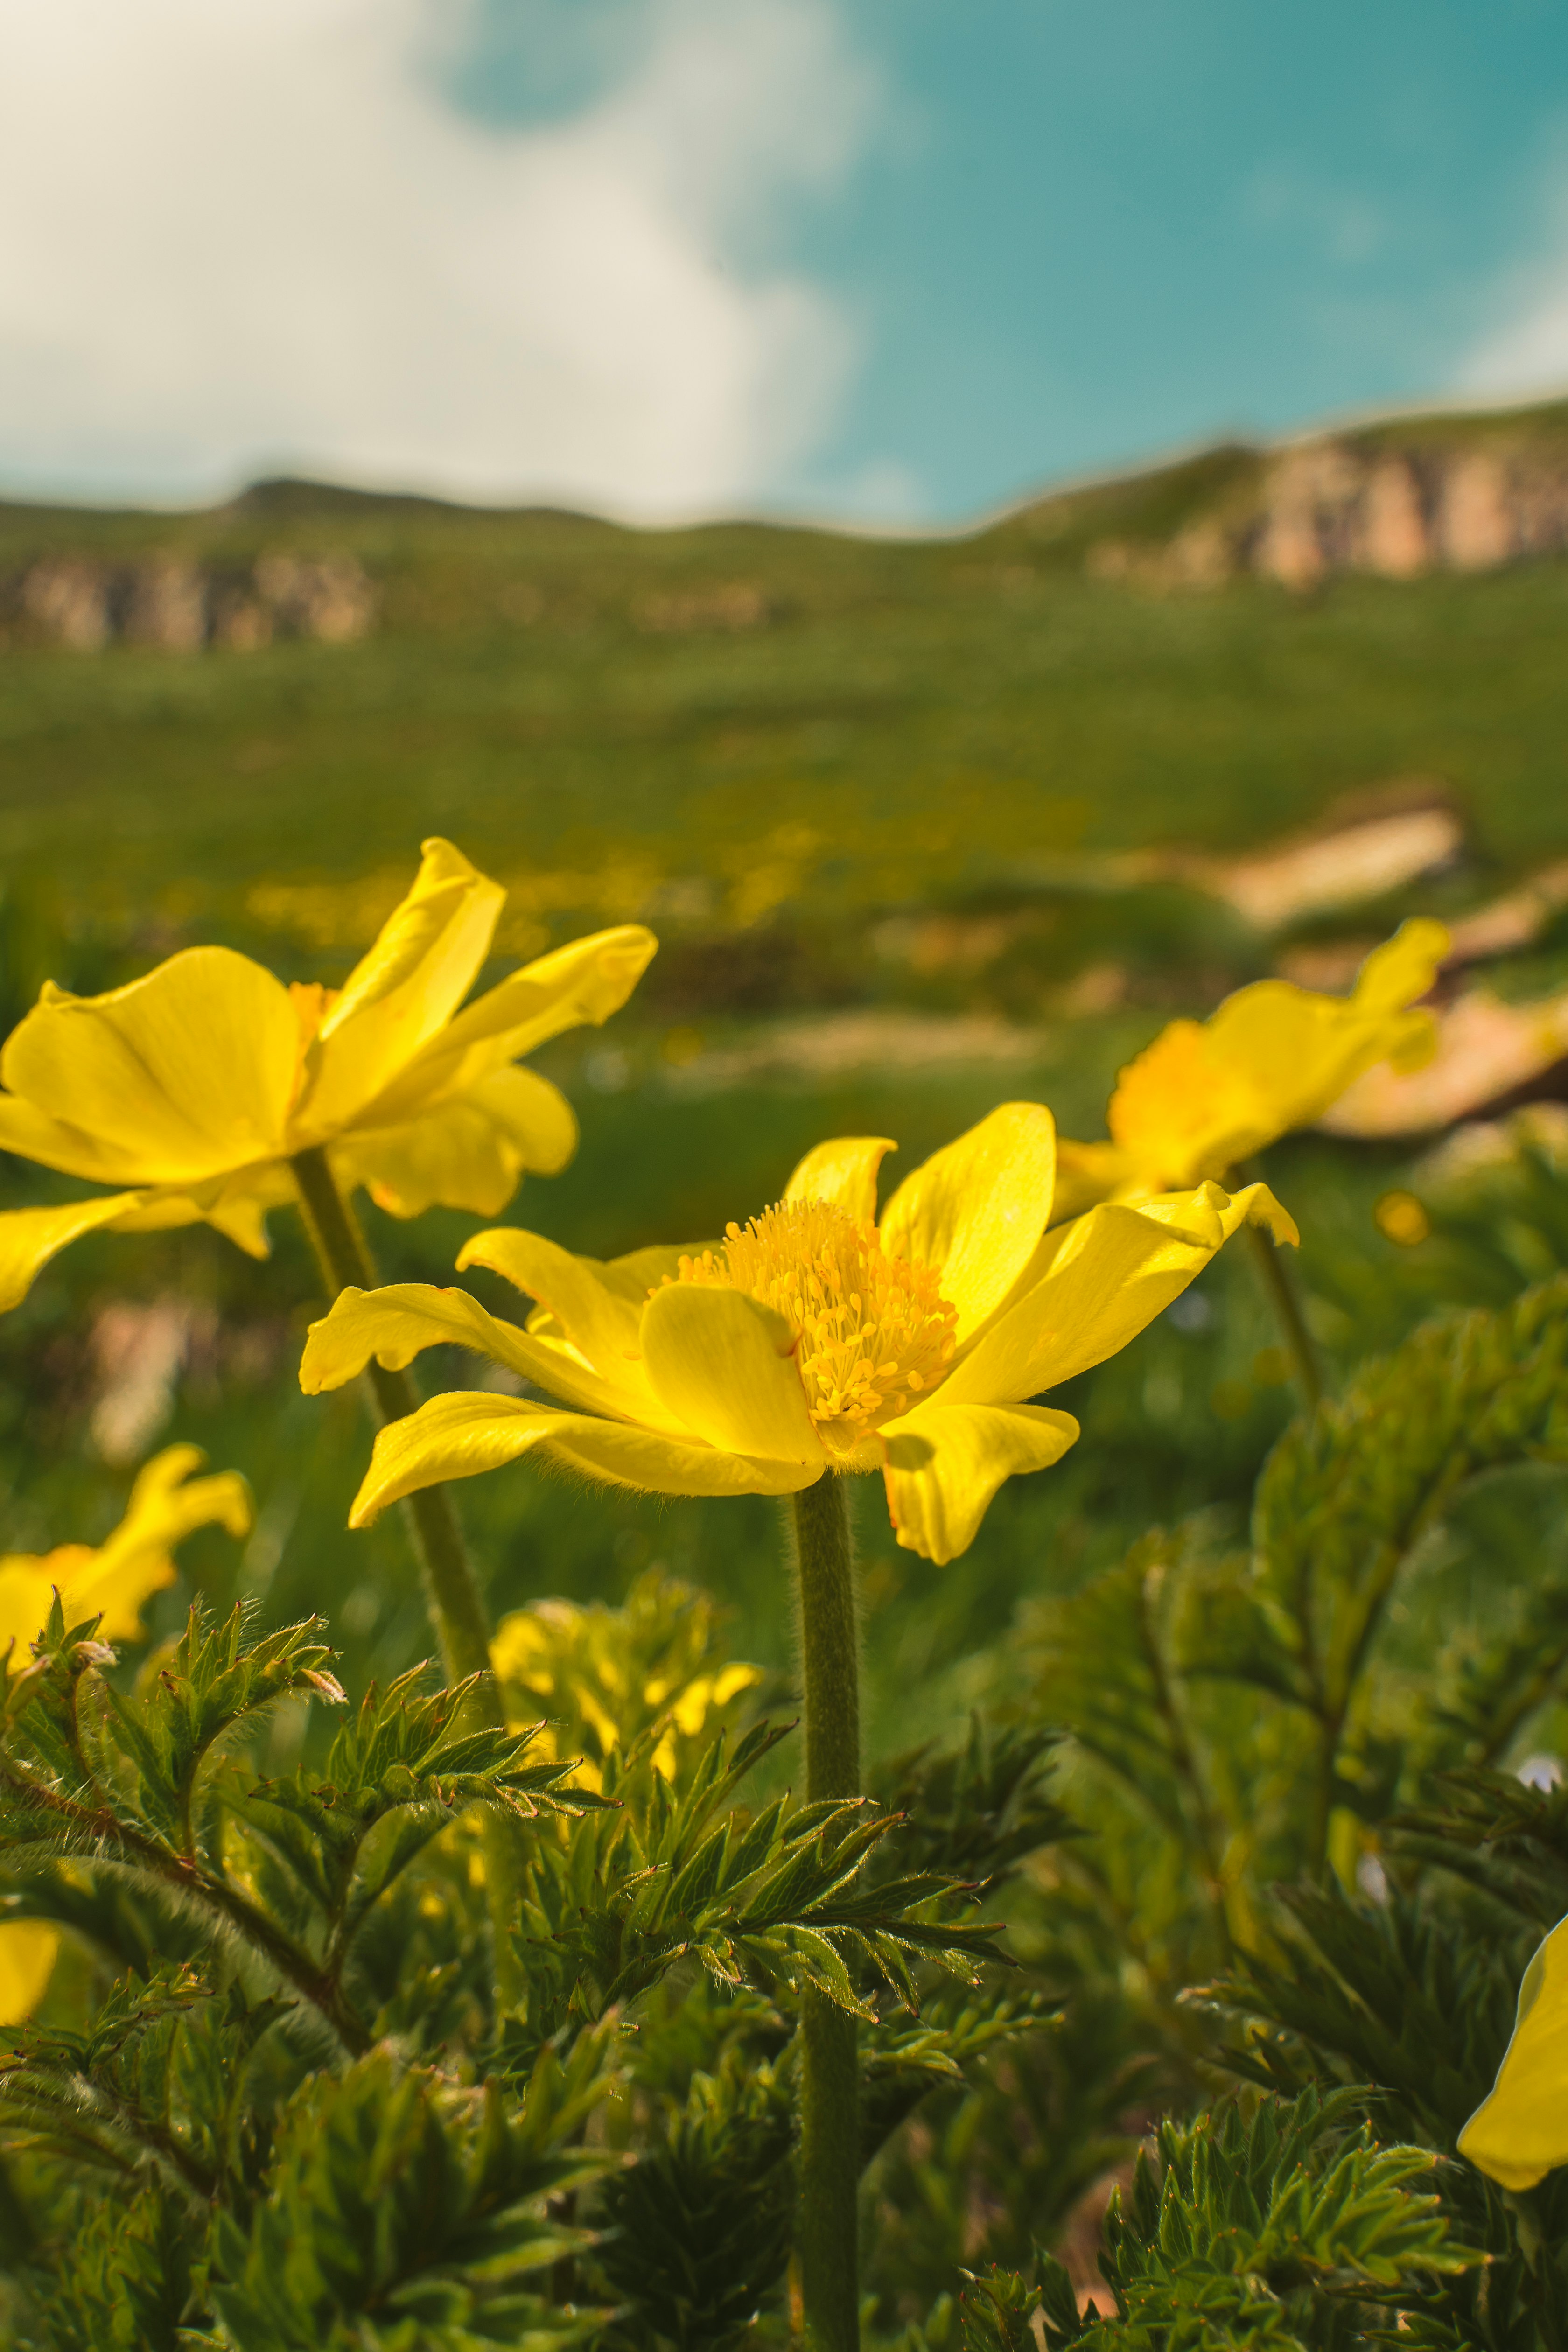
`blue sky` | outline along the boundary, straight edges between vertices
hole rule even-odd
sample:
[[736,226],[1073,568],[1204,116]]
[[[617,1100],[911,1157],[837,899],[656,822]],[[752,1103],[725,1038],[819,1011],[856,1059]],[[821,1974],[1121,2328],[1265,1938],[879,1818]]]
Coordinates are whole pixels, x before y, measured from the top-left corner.
[[843,195],[805,231],[815,264],[864,325],[866,357],[818,463],[904,466],[927,508],[950,514],[1006,495],[1024,482],[1227,431],[1267,432],[1328,411],[1430,396],[1466,382],[1486,343],[1510,321],[1518,277],[1550,242],[1558,177],[1568,156],[1568,11],[1542,0],[967,0],[963,6],[905,0],[853,10],[857,33],[887,75],[887,112]]
[[903,522],[962,519],[1044,482],[1230,432],[1265,434],[1366,405],[1568,387],[1568,13],[1557,0],[0,0],[0,210],[9,226],[0,247],[0,491],[179,500],[218,494],[258,472],[289,470],[489,499],[542,498],[654,518],[758,508]]

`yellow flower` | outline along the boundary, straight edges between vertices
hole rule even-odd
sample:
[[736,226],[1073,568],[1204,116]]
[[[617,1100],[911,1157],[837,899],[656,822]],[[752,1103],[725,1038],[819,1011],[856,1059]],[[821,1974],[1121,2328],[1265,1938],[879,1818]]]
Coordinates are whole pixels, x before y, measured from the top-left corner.
[[493,1670],[509,1701],[509,1718],[519,1730],[542,1712],[550,1718],[535,1747],[536,1755],[583,1756],[576,1780],[591,1789],[602,1786],[604,1764],[613,1750],[627,1748],[662,1719],[664,1727],[650,1760],[667,1781],[677,1778],[679,1738],[695,1740],[715,1713],[763,1679],[760,1667],[738,1662],[715,1664],[705,1655],[711,1645],[713,1605],[703,1596],[685,1591],[679,1644],[666,1638],[657,1663],[636,1654],[639,1619],[652,1619],[651,1595],[639,1587],[624,1611],[550,1599],[502,1618],[490,1644]]
[[[30,1664],[30,1645],[41,1635],[58,1589],[68,1628],[100,1615],[100,1635],[109,1641],[134,1641],[142,1635],[141,1610],[149,1597],[174,1579],[174,1547],[200,1527],[217,1522],[237,1538],[247,1533],[253,1521],[248,1487],[236,1472],[193,1477],[205,1457],[193,1445],[176,1444],[146,1463],[134,1483],[123,1519],[100,1548],[66,1544],[43,1556],[14,1555],[0,1558],[0,1651],[13,1674]],[[58,1933],[46,1922],[23,1919],[0,1923],[0,2025],[16,2024],[30,2015],[47,1989],[58,1953]]]
[[1241,1161],[1289,1130],[1314,1122],[1367,1069],[1385,1060],[1403,1071],[1417,1067],[1435,1052],[1437,1030],[1431,1013],[1411,1007],[1430,989],[1449,941],[1443,925],[1425,919],[1411,920],[1366,959],[1349,998],[1331,997],[1276,979],[1251,984],[1227,998],[1205,1024],[1178,1019],[1121,1071],[1108,1109],[1109,1143],[1062,1142],[1057,1215],[1073,1215],[1098,1200],[1134,1200],[1225,1178]]
[[1026,1402],[1119,1350],[1177,1296],[1245,1220],[1294,1242],[1294,1225],[1261,1185],[1229,1199],[1214,1184],[1135,1208],[1110,1204],[1047,1234],[1055,1167],[1054,1122],[1041,1106],[1005,1105],[910,1175],[874,1221],[883,1139],[840,1138],[807,1154],[776,1204],[711,1248],[647,1248],[606,1264],[573,1255],[534,1234],[503,1229],[475,1236],[458,1262],[494,1269],[539,1303],[525,1329],[493,1318],[465,1291],[412,1285],[344,1293],[310,1333],[300,1377],[312,1393],[355,1378],[372,1358],[402,1368],[425,1346],[451,1341],[489,1356],[563,1403],[485,1393],[443,1393],[382,1432],[351,1517],[356,1526],[417,1487],[498,1466],[536,1448],[592,1479],[666,1495],[791,1494],[832,1472],[881,1469],[899,1543],[941,1562],[963,1553],[1005,1477],[1054,1464],[1079,1433],[1070,1415]]
[[521,968],[459,1012],[488,952],[505,893],[443,839],[426,842],[416,882],[341,990],[283,984],[261,965],[226,947],[184,950],[134,982],[96,998],[77,998],[49,984],[0,1053],[0,1148],[76,1177],[126,1189],[65,1207],[20,1210],[0,1217],[0,1310],[17,1304],[44,1264],[67,1244],[92,1229],[145,1230],[206,1221],[257,1256],[266,1255],[265,1211],[294,1199],[289,1157],[325,1145],[341,1188],[362,1184],[392,1213],[411,1217],[435,1202],[493,1216],[507,1204],[524,1170],[556,1172],[575,1150],[576,1122],[559,1090],[516,1062],[542,1041],[583,1022],[600,1023],[625,1002],[657,946],[642,926],[623,926],[578,940]]
[[1532,1958],[1521,1980],[1514,2030],[1491,2092],[1468,2121],[1458,2137],[1458,2149],[1488,2176],[1510,2191],[1531,2189],[1552,2168],[1568,2163],[1568,1922],[1563,1921],[1549,1934]]
[[58,1588],[68,1627],[100,1615],[100,1636],[106,1641],[136,1641],[142,1633],[141,1612],[148,1598],[174,1580],[174,1548],[199,1527],[217,1523],[237,1538],[247,1534],[253,1519],[247,1482],[235,1471],[195,1478],[205,1457],[195,1445],[180,1444],[166,1448],[143,1465],[132,1486],[124,1517],[100,1547],[66,1544],[45,1555],[0,1556],[0,1656],[9,1646],[13,1672],[29,1664],[28,1649],[45,1625]]

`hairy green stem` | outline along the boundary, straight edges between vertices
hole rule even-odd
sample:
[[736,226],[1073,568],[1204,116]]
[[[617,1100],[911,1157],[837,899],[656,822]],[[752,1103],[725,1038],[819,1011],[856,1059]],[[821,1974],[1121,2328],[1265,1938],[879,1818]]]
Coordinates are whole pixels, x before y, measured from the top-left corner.
[[1248,1225],[1247,1231],[1261,1284],[1276,1318],[1305,1405],[1310,1412],[1322,1398],[1324,1388],[1317,1349],[1307,1325],[1299,1293],[1281,1251],[1263,1226]]
[[[858,2200],[860,2159],[856,2021],[825,1997],[807,1988],[803,2000],[800,2084],[800,2182],[796,2237],[807,2352],[857,2352],[858,2342]],[[858,1650],[847,1486],[831,1472],[793,1498],[805,1727],[807,1801],[859,1795]]]
[[[420,1566],[448,1684],[482,1675],[474,1706],[480,1721],[499,1725],[505,1719],[491,1673],[488,1619],[448,1487],[437,1484],[409,1496],[402,1507]],[[323,1148],[298,1153],[291,1161],[303,1221],[325,1281],[330,1304],[345,1287],[374,1288],[379,1281],[376,1267],[350,1202],[338,1186]],[[483,1827],[487,1890],[494,1948],[498,2002],[504,2008],[517,2007],[524,1991],[515,1935],[520,1901],[518,1854],[507,1822],[488,1816]],[[367,1381],[378,1423],[383,1426],[414,1413],[421,1400],[408,1370],[391,1370],[372,1358]]]
[[[437,1485],[410,1496],[403,1506],[424,1576],[448,1682],[489,1670],[489,1628],[449,1490]],[[378,1274],[350,1202],[341,1194],[323,1150],[318,1148],[297,1155],[292,1161],[304,1222],[328,1288],[329,1303],[345,1287],[375,1288]],[[421,1401],[409,1371],[388,1370],[373,1357],[367,1372],[378,1420],[384,1425],[414,1413]]]

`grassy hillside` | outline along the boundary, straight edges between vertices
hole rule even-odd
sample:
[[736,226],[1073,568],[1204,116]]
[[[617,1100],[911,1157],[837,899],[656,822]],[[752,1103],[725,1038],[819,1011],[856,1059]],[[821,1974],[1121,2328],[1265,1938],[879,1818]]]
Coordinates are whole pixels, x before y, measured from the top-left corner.
[[[1472,904],[1568,843],[1568,562],[1398,583],[1347,576],[1305,597],[1247,575],[1207,593],[1163,593],[1093,575],[1092,550],[1109,536],[1161,541],[1210,501],[1239,496],[1257,457],[1225,452],[1188,467],[1042,503],[963,539],[884,542],[754,525],[646,534],[562,514],[494,514],[276,485],[208,514],[166,517],[0,509],[0,583],[48,558],[124,564],[166,556],[235,573],[274,553],[356,559],[376,591],[377,627],[359,643],[278,642],[258,650],[72,652],[34,642],[13,615],[0,658],[0,1028],[17,1017],[45,975],[101,988],[194,937],[233,939],[289,972],[338,973],[406,886],[419,836],[442,830],[512,886],[509,958],[593,922],[644,916],[665,945],[612,1037],[564,1038],[542,1058],[579,1108],[584,1144],[563,1178],[528,1185],[514,1216],[595,1253],[711,1230],[773,1197],[800,1150],[833,1131],[899,1136],[902,1169],[1006,1094],[1047,1098],[1072,1130],[1094,1131],[1114,1069],[1175,1005],[1202,1009],[1277,952],[1214,898],[1118,859],[1163,843],[1224,852],[1265,840],[1403,776],[1438,780],[1467,818],[1468,850],[1450,872],[1352,918],[1373,935],[1410,907]],[[290,1220],[279,1217],[279,1257],[257,1268],[209,1233],[89,1243],[62,1259],[0,1332],[0,1549],[28,1549],[111,1523],[128,1475],[93,1439],[116,1313],[200,1301],[146,1439],[188,1436],[251,1476],[262,1520],[238,1572],[218,1539],[193,1548],[194,1574],[283,1616],[336,1594],[353,1674],[396,1671],[426,1638],[396,1523],[350,1538],[342,1524],[366,1445],[355,1400],[305,1401],[293,1374],[316,1284]],[[933,1572],[894,1549],[874,1494],[864,1512],[874,1686],[899,1698],[898,1737],[1006,1675],[993,1643],[1021,1601],[1073,1581],[1158,1514],[1233,1509],[1289,1409],[1268,1320],[1241,1260],[1217,1269],[1203,1312],[1075,1385],[1086,1438],[1058,1473],[1010,1486],[962,1569]],[[616,1594],[651,1559],[698,1574],[738,1606],[749,1653],[783,1664],[789,1638],[768,1509],[581,1494],[522,1472],[464,1496],[500,1608],[544,1591]],[[1307,1230],[1302,1268],[1320,1330],[1337,1361],[1400,1336],[1437,1296],[1509,1296],[1518,1266],[1394,1248],[1373,1226],[1370,1204],[1411,1155],[1317,1142],[1282,1150],[1269,1172]],[[759,1022],[892,1012],[988,1020],[995,1048],[922,1060],[921,1040],[771,1075],[740,1050]],[[372,1218],[385,1272],[441,1281],[471,1220],[436,1216],[406,1228]],[[932,910],[953,917],[952,951],[912,952],[898,927]],[[14,1165],[1,1176],[5,1203],[45,1197],[48,1181]],[[731,1054],[723,1078],[691,1066],[703,1043]],[[1116,985],[1072,995],[1085,971]]]
[[1242,458],[1224,453],[1196,465],[1036,506],[965,539],[885,542],[753,525],[645,534],[560,514],[495,514],[277,485],[214,512],[176,518],[0,509],[0,576],[47,555],[185,553],[220,568],[283,550],[359,557],[379,593],[380,625],[358,645],[290,644],[184,656],[120,646],[92,656],[13,642],[0,655],[0,856],[10,874],[54,874],[94,903],[159,901],[179,921],[195,896],[234,917],[258,883],[400,868],[416,835],[438,825],[508,874],[533,873],[531,917],[544,925],[649,908],[679,930],[752,925],[784,905],[806,922],[1059,876],[1064,856],[1168,841],[1235,847],[1289,828],[1342,795],[1411,772],[1444,780],[1470,814],[1479,858],[1498,870],[1527,865],[1563,839],[1568,566],[1548,562],[1486,576],[1338,581],[1308,599],[1247,577],[1210,594],[1156,594],[1085,576],[1085,552],[1108,531],[1158,534],[1226,488]]

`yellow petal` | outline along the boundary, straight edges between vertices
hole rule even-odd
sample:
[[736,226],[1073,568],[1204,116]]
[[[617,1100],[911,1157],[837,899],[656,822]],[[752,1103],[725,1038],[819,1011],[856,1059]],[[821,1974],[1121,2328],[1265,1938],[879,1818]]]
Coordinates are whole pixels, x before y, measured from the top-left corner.
[[458,1272],[478,1265],[496,1273],[546,1308],[566,1339],[598,1372],[609,1378],[641,1358],[640,1317],[646,1291],[628,1297],[624,1289],[609,1286],[597,1262],[574,1255],[542,1236],[522,1229],[495,1228],[471,1237],[458,1256]]
[[575,1154],[580,1133],[575,1114],[560,1089],[531,1069],[509,1065],[478,1079],[463,1098],[479,1107],[511,1144],[522,1171],[552,1176],[565,1168]]
[[784,1317],[748,1295],[731,1289],[677,1282],[657,1290],[642,1313],[641,1345],[648,1379],[666,1408],[711,1446],[742,1454],[822,1467],[826,1454],[810,1417],[794,1357],[795,1337]]
[[0,1093],[0,1150],[62,1172],[101,1182],[112,1183],[119,1180],[124,1159],[119,1149],[67,1124],[16,1095]]
[[342,1292],[327,1316],[310,1327],[299,1376],[306,1394],[337,1388],[359,1375],[374,1357],[390,1369],[403,1369],[426,1347],[449,1343],[482,1354],[552,1393],[593,1411],[622,1416],[644,1404],[661,1423],[666,1421],[636,1366],[625,1367],[622,1380],[602,1378],[579,1352],[560,1341],[531,1334],[490,1314],[468,1293],[455,1288],[405,1283],[368,1292],[351,1286]]
[[1371,951],[1361,967],[1353,992],[1353,1000],[1360,1009],[1372,1014],[1399,1011],[1415,1003],[1431,990],[1452,942],[1447,926],[1430,919],[1407,919],[1393,938]]
[[1083,1213],[1087,1209],[1119,1193],[1124,1185],[1138,1181],[1138,1166],[1114,1143],[1084,1143],[1058,1137],[1056,1184],[1051,1210],[1052,1223],[1062,1223]]
[[1005,1406],[948,1404],[943,1394],[881,1428],[886,1457],[884,1475],[889,1514],[900,1545],[942,1565],[967,1550],[997,1489],[1009,1475],[1051,1466],[1080,1434],[1077,1421],[1062,1412],[1018,1404]]
[[[701,1257],[706,1251],[719,1252],[723,1244],[707,1240],[682,1244],[651,1244],[608,1261],[579,1256],[576,1264],[591,1272],[610,1292],[632,1304],[638,1317],[652,1292],[677,1276],[683,1257]],[[563,1337],[563,1328],[551,1307],[539,1303],[526,1319],[529,1332]]]
[[786,1201],[821,1200],[836,1204],[859,1223],[876,1223],[878,1175],[883,1156],[899,1148],[891,1139],[876,1138],[840,1138],[820,1144],[804,1157],[789,1179],[782,1197]]
[[271,1252],[264,1218],[270,1208],[292,1203],[297,1197],[293,1177],[284,1161],[269,1161],[241,1171],[235,1176],[185,1188],[157,1188],[136,1196],[136,1203],[115,1217],[108,1229],[119,1232],[152,1232],[182,1228],[199,1222],[207,1223],[255,1257],[264,1260]]
[[1516,2191],[1532,2188],[1552,2168],[1568,2163],[1568,1920],[1552,1929],[1531,1958],[1521,1983],[1514,2030],[1492,2089],[1458,2134],[1458,2150],[1504,2189]]
[[416,880],[324,1015],[311,1055],[309,1085],[297,1114],[298,1141],[323,1140],[335,1134],[389,1087],[418,1053],[444,1032],[486,960],[505,893],[444,839],[426,840]]
[[468,1093],[479,1081],[555,1035],[582,1024],[600,1024],[624,1003],[657,948],[655,936],[642,926],[628,924],[575,940],[518,970],[454,1017],[389,1087],[375,1110],[386,1120],[408,1115],[421,1103],[444,1096]]
[[1004,1299],[1034,1253],[1049,1217],[1055,1178],[1055,1127],[1050,1112],[1040,1105],[1005,1104],[908,1177],[890,1199],[881,1220],[882,1246],[890,1254],[938,1271],[942,1294],[958,1310],[957,1336],[961,1343]]
[[44,1556],[20,1555],[0,1558],[0,1657],[9,1653],[11,1670],[17,1673],[31,1662],[30,1645],[37,1639],[48,1619],[56,1588],[64,1582],[72,1568],[92,1558],[90,1547],[71,1545]]
[[299,1024],[288,992],[269,972],[242,955],[219,947],[185,950],[133,983],[95,998],[77,998],[49,987],[12,1034],[0,1056],[0,1077],[9,1090],[96,1139],[104,1154],[101,1169],[121,1182],[188,1184],[280,1154],[299,1062]]
[[58,1932],[42,1921],[11,1920],[0,1925],[0,2027],[24,2023],[40,2002],[50,1980],[58,1948]]
[[453,1391],[431,1399],[414,1414],[384,1427],[375,1439],[372,1465],[351,1511],[351,1526],[365,1527],[390,1503],[427,1486],[499,1467],[537,1448],[562,1465],[595,1481],[662,1495],[714,1496],[795,1492],[821,1475],[821,1465],[755,1460],[629,1425],[560,1411],[547,1404],[483,1393]]
[[130,1192],[58,1207],[26,1209],[0,1213],[0,1312],[9,1311],[22,1301],[39,1272],[59,1251],[91,1231],[112,1225],[140,1202],[143,1195]]
[[975,1340],[944,1380],[940,1393],[942,1402],[1009,1402],[1038,1394],[1118,1352],[1184,1291],[1243,1222],[1261,1224],[1279,1241],[1296,1241],[1295,1225],[1265,1186],[1256,1183],[1228,1197],[1215,1184],[1206,1184],[1188,1193],[1131,1206],[1106,1202],[1047,1234],[1036,1263],[1037,1277]]

